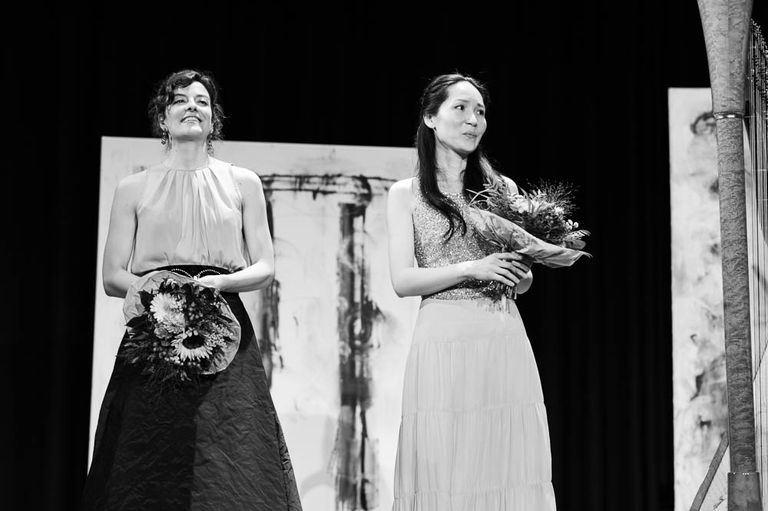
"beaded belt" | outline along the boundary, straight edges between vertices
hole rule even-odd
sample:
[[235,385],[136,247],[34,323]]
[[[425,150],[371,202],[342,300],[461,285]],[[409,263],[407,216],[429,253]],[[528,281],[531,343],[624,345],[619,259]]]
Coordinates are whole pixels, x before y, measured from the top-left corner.
[[196,279],[201,277],[207,274],[220,275],[224,274],[228,274],[229,272],[211,268],[207,268],[193,275],[181,268],[175,267],[171,267],[169,268],[165,268],[169,271],[186,276],[190,278]]
[[[196,279],[206,275],[225,275],[231,273],[229,270],[222,268],[204,265],[197,265],[192,264],[188,265],[173,265],[156,268],[151,271],[157,271],[164,270],[169,271],[191,278]],[[193,271],[198,268],[203,268],[195,273]]]

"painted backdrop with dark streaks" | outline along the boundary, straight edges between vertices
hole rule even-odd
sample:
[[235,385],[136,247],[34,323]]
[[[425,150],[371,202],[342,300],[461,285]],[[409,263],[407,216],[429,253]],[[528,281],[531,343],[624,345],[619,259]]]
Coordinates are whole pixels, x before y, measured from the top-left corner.
[[[674,421],[675,441],[675,510],[682,511],[690,509],[727,427],[728,414],[726,394],[723,313],[716,134],[711,107],[711,91],[707,88],[694,89],[669,89],[670,157],[670,187],[672,239],[672,285]],[[727,489],[723,486],[712,491],[723,494]]]
[[[243,294],[243,300],[257,332],[274,401],[288,444],[305,511],[387,510],[392,506],[392,489],[404,366],[418,299],[398,299],[391,287],[387,262],[385,214],[386,194],[392,182],[414,174],[414,150],[402,148],[225,142],[217,145],[216,156],[254,171],[262,178],[275,250],[276,272],[274,283],[263,291]],[[110,203],[118,179],[157,162],[162,150],[158,140],[105,137],[102,146],[102,170],[98,253],[102,252],[106,236]],[[97,278],[96,289],[91,435],[122,331],[121,300],[106,297]]]

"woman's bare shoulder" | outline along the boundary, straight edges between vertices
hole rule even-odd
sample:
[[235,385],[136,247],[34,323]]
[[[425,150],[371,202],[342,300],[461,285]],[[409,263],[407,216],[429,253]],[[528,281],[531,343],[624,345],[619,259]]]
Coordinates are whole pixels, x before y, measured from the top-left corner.
[[416,192],[415,190],[416,182],[415,178],[407,178],[396,182],[389,188],[388,207],[390,209],[401,211],[413,211],[415,204]]
[[390,196],[403,197],[407,197],[412,196],[415,184],[415,178],[408,178],[397,181],[390,188],[389,192]]
[[232,175],[241,191],[247,194],[261,191],[263,186],[262,181],[258,174],[251,169],[233,164],[222,162],[225,165],[230,165],[232,170]]
[[145,169],[141,171],[133,173],[122,178],[118,183],[116,190],[116,195],[121,197],[122,199],[136,202],[142,193],[147,180],[148,173],[150,169]]
[[261,181],[257,173],[257,172],[245,167],[239,166],[235,164],[231,164],[232,171],[234,176],[238,179],[244,180]]

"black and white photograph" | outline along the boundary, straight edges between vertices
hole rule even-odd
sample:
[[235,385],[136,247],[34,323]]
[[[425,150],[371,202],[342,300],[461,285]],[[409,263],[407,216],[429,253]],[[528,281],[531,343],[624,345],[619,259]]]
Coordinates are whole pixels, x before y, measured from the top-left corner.
[[283,3],[16,5],[1,30],[7,141],[3,212],[6,223],[0,383],[3,397],[0,510],[24,511],[760,511],[768,496],[768,292],[768,8],[753,0],[554,2]]

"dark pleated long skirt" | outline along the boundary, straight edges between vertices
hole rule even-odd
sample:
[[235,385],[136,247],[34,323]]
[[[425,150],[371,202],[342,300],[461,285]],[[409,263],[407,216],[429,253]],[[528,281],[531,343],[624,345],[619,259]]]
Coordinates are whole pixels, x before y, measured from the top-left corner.
[[[162,392],[146,384],[146,377],[140,374],[140,369],[117,359],[100,411],[94,446],[94,453],[81,504],[81,510],[262,510],[267,511],[302,510],[290,459],[268,387],[260,353],[253,329],[242,302],[236,293],[223,293],[243,329],[238,353],[226,369],[193,384]],[[203,267],[186,267],[187,272],[196,273]]]

